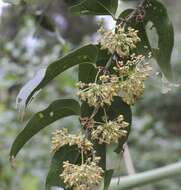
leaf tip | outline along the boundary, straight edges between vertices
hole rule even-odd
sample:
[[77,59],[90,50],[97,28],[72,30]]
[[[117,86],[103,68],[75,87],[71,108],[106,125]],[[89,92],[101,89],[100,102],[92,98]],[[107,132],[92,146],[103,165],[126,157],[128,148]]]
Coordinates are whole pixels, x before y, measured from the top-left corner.
[[14,169],[18,168],[17,167],[17,165],[14,155],[11,155],[9,159],[10,161],[11,167]]

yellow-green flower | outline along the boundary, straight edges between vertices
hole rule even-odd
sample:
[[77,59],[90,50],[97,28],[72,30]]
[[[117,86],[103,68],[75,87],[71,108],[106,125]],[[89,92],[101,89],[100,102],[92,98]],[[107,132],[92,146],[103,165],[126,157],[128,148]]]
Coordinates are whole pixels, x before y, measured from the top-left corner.
[[140,41],[140,38],[138,36],[138,31],[133,29],[134,28],[129,28],[126,30],[120,25],[118,25],[115,30],[116,31],[109,30],[111,31],[106,31],[102,26],[100,30],[99,30],[102,35],[100,41],[100,42],[102,49],[108,49],[112,54],[116,52],[120,57],[125,57],[129,56],[131,50],[135,48],[136,48],[136,44]]
[[91,133],[91,139],[93,140],[97,140],[100,144],[104,143],[108,144],[113,143],[117,143],[119,139],[126,136],[127,134],[127,128],[129,125],[129,123],[125,122],[124,119],[123,115],[121,115],[113,121],[109,121],[105,123],[101,124],[96,127],[95,128]]
[[67,187],[71,188],[71,187],[76,190],[91,190],[93,186],[99,185],[102,180],[102,176],[104,172],[101,167],[100,168],[97,164],[97,160],[100,160],[97,157],[95,161],[90,161],[92,160],[88,159],[87,162],[80,165],[78,165],[72,164],[67,161],[63,163],[63,171],[60,175],[60,178],[64,180],[64,182],[67,186]]
[[80,149],[86,153],[87,152],[91,151],[93,148],[93,144],[86,138],[80,134],[79,135],[69,134],[68,135],[68,130],[64,128],[65,129],[57,129],[53,134],[52,140],[52,144],[51,151],[54,152],[58,151],[62,146],[67,145],[71,145],[69,146],[76,145],[77,145],[79,149]]

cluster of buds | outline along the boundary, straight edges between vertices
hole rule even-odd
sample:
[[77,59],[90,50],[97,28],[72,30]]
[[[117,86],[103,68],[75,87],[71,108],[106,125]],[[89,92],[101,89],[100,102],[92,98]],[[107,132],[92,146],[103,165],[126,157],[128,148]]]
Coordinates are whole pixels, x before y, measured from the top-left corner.
[[94,186],[99,185],[99,184],[102,180],[102,176],[104,172],[101,167],[98,166],[99,157],[94,157],[96,158],[92,161],[89,157],[86,162],[80,165],[78,165],[72,164],[67,161],[63,163],[63,171],[61,175],[60,173],[60,178],[63,179],[68,188],[72,188],[76,190],[91,190]]
[[91,151],[93,148],[93,144],[86,138],[80,134],[79,135],[69,134],[67,129],[65,128],[61,129],[57,129],[53,134],[52,140],[52,144],[51,151],[54,152],[58,151],[62,146],[67,145],[71,146],[73,145],[77,145],[79,149],[86,153]]
[[123,115],[119,115],[114,121],[108,121],[97,126],[95,130],[94,128],[91,133],[91,138],[92,140],[96,140],[100,143],[98,144],[107,143],[105,144],[117,143],[119,139],[126,136],[127,134],[127,128],[129,125],[129,123],[125,122],[124,119]]
[[109,30],[111,31],[106,31],[102,26],[99,31],[102,35],[100,42],[102,49],[108,49],[110,53],[115,53],[115,52],[121,57],[127,57],[132,49],[136,48],[136,44],[140,41],[140,38],[138,36],[138,31],[130,27],[126,30],[125,29],[125,28],[120,25],[118,25],[115,29],[115,31]]

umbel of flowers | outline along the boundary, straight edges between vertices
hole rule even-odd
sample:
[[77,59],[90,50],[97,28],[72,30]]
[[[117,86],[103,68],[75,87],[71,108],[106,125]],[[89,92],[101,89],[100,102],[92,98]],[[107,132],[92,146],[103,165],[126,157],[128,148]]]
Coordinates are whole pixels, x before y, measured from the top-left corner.
[[118,143],[119,140],[127,135],[127,127],[130,125],[124,119],[123,115],[120,115],[113,120],[108,120],[104,106],[111,106],[114,96],[120,96],[124,102],[130,105],[134,104],[144,92],[144,82],[149,75],[151,68],[149,64],[145,62],[145,57],[142,55],[137,55],[131,52],[136,48],[137,44],[141,40],[138,36],[138,31],[131,28],[126,29],[119,24],[114,30],[106,31],[102,26],[100,30],[102,36],[100,42],[102,49],[107,49],[112,54],[116,54],[117,58],[114,62],[112,74],[108,71],[104,72],[104,70],[98,72],[94,82],[92,83],[87,83],[79,82],[77,85],[79,89],[78,95],[81,100],[87,102],[91,107],[95,107],[95,110],[101,107],[104,111],[105,116],[102,123],[94,121],[94,117],[86,118],[80,118],[81,124],[84,130],[86,130],[88,133],[83,134],[83,132],[77,135],[69,134],[67,129],[58,130],[53,133],[52,142],[52,152],[55,152],[65,145],[76,145],[80,151],[82,160],[81,164],[76,164],[65,161],[63,164],[63,171],[60,175],[60,177],[68,188],[72,188],[76,190],[90,190],[101,183],[104,172],[98,163],[100,158],[94,156],[95,152],[93,145],[93,140],[100,144],[106,143],[104,144]]
[[74,187],[75,190],[91,190],[94,186],[99,184],[102,180],[102,177],[103,171],[101,167],[97,166],[97,164],[100,158],[98,157],[94,157],[96,158],[92,161],[90,158],[86,160],[86,162],[79,165],[72,164],[67,161],[68,162],[64,162],[63,167],[64,168],[63,173],[59,176],[63,178],[68,187]]

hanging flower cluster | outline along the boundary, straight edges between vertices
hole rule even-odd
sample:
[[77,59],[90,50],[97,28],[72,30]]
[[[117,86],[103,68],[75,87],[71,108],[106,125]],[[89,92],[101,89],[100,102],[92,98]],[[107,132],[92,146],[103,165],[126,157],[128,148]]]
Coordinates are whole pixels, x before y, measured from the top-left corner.
[[109,30],[111,31],[106,31],[103,26],[102,28],[101,26],[100,30],[99,30],[102,35],[100,42],[102,49],[108,49],[112,54],[116,52],[120,57],[124,57],[129,55],[131,50],[135,48],[137,43],[140,42],[140,39],[137,34],[138,34],[138,31],[133,29],[134,28],[129,27],[127,31],[121,26],[121,24],[115,28],[115,31]]
[[119,78],[115,75],[110,75],[112,76],[107,75],[103,75],[99,78],[100,80],[100,84],[95,83],[91,83],[87,84],[80,82],[79,81],[78,86],[80,90],[78,93],[79,98],[83,101],[87,101],[88,104],[95,107],[99,105],[102,106],[105,104],[106,104],[110,105],[113,99],[113,97],[117,95],[119,91],[119,84],[118,86]]
[[68,135],[68,130],[65,128],[61,129],[57,129],[53,134],[52,141],[52,146],[51,148],[52,152],[55,152],[60,149],[61,146],[67,145],[71,146],[73,145],[77,145],[79,149],[83,150],[85,153],[90,151],[93,150],[93,144],[86,138],[80,134],[79,135],[69,134]]
[[60,175],[60,177],[64,182],[68,188],[71,187],[75,189],[76,190],[91,190],[91,187],[99,184],[102,180],[102,176],[104,172],[101,167],[97,166],[100,159],[99,157],[87,158],[84,162],[84,154],[89,154],[87,153],[93,152],[93,145],[85,136],[80,134],[78,135],[69,134],[67,129],[63,128],[64,129],[57,129],[53,134],[52,141],[52,145],[51,149],[53,153],[59,150],[62,146],[67,145],[71,146],[73,145],[77,145],[81,152],[82,158],[82,164],[80,165],[73,164],[68,161],[63,162],[63,171]]
[[143,65],[137,65],[132,73],[128,76],[127,80],[122,81],[120,84],[120,95],[125,102],[130,105],[134,105],[140,96],[144,93],[144,89],[145,87],[144,82],[149,75],[149,73],[151,70],[151,68],[149,64],[145,64]]
[[95,130],[94,128],[91,133],[91,138],[92,140],[96,140],[100,143],[98,144],[107,143],[105,144],[117,143],[119,139],[126,136],[127,134],[127,130],[126,130],[129,125],[129,123],[125,122],[124,119],[123,115],[119,115],[114,121],[108,121],[97,126]]
[[87,159],[86,163],[79,165],[72,164],[67,161],[63,163],[63,171],[60,177],[63,178],[64,182],[67,186],[69,188],[73,188],[76,190],[91,190],[94,186],[99,184],[102,180],[102,176],[104,172],[102,168],[97,165],[100,158],[99,157],[95,157],[94,161],[91,161],[91,159]]

